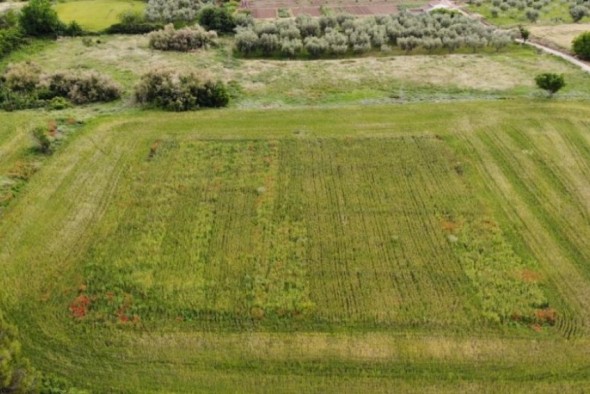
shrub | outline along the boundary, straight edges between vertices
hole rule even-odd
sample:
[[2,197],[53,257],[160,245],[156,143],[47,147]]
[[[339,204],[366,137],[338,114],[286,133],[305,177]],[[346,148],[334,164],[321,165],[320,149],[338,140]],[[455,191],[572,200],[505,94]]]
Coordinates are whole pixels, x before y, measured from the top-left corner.
[[176,30],[172,24],[168,24],[163,30],[155,31],[149,34],[149,44],[151,48],[162,50],[187,51],[202,48],[206,48],[211,44],[215,42],[217,35],[214,31],[207,32],[200,26],[187,27]]
[[18,23],[18,17],[15,11],[11,10],[9,10],[3,13],[0,13],[0,29],[6,29],[14,27],[17,27]]
[[23,62],[25,63],[10,64],[6,70],[2,77],[2,82],[7,89],[18,92],[30,92],[37,88],[41,78],[41,69],[37,64],[30,62]]
[[49,0],[30,0],[28,4],[22,8],[19,18],[19,22],[21,27],[25,33],[30,36],[57,36],[61,34],[65,31],[66,27],[59,19],[55,10],[53,9]]
[[328,45],[326,41],[322,38],[314,37],[307,37],[304,42],[305,49],[311,57],[318,57],[325,53],[328,49]]
[[574,22],[578,22],[588,14],[588,12],[587,8],[581,5],[576,5],[572,7],[571,7],[569,11],[570,15],[572,18]]
[[197,15],[198,10],[202,7],[202,2],[198,0],[149,0],[146,9],[146,18],[150,21],[172,22],[183,21],[187,22],[194,21]]
[[563,75],[560,75],[552,73],[543,73],[535,77],[535,81],[538,87],[547,91],[549,94],[551,96],[565,86],[565,81]]
[[213,30],[219,33],[232,33],[236,26],[236,24],[232,15],[228,9],[223,7],[218,7],[208,6],[203,8],[199,11],[197,19],[200,25],[209,30]]
[[229,97],[226,86],[221,82],[215,82],[208,80],[202,82],[200,78],[194,73],[184,74],[179,74],[171,70],[153,70],[144,75],[136,88],[135,93],[136,98],[139,103],[174,111],[184,111],[196,109],[200,107],[222,107],[227,105],[229,101]]
[[4,56],[17,49],[27,41],[18,27],[12,27],[12,28],[0,30],[0,58]]
[[53,138],[48,134],[44,127],[37,127],[32,130],[31,134],[36,144],[37,149],[40,153],[47,154],[51,154],[52,148]]
[[575,54],[582,59],[586,60],[590,60],[590,31],[581,34],[574,39],[572,48]]
[[237,51],[245,55],[253,54],[258,48],[258,36],[253,30],[244,30],[238,31],[235,37],[235,44]]
[[164,25],[160,23],[150,22],[143,22],[145,23],[133,24],[126,24],[120,23],[114,24],[109,27],[105,30],[105,33],[110,34],[144,34],[163,29]]
[[44,98],[62,97],[66,98],[75,104],[83,104],[97,102],[108,102],[120,98],[121,90],[119,86],[109,78],[96,72],[91,71],[79,74],[56,73],[45,78],[41,83],[41,87],[45,96]]
[[525,11],[525,15],[527,19],[531,22],[536,22],[539,17],[539,11],[538,11],[534,9],[530,8]]

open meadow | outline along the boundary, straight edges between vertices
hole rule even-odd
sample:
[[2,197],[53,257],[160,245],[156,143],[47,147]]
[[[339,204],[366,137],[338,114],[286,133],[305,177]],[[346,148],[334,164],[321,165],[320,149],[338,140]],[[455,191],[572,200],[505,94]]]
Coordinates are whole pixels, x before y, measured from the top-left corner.
[[[2,216],[0,267],[3,308],[19,325],[27,355],[42,370],[75,378],[76,385],[96,391],[151,391],[165,386],[171,391],[266,391],[278,386],[289,392],[316,388],[329,392],[425,388],[434,392],[515,389],[524,385],[540,392],[589,388],[590,323],[586,313],[590,298],[588,195],[590,140],[586,132],[590,113],[586,103],[530,103],[520,101],[392,106],[353,106],[329,109],[225,110],[188,114],[136,112],[96,119],[71,136],[66,147],[48,159]],[[22,133],[17,126],[3,132],[3,141],[15,140]]]

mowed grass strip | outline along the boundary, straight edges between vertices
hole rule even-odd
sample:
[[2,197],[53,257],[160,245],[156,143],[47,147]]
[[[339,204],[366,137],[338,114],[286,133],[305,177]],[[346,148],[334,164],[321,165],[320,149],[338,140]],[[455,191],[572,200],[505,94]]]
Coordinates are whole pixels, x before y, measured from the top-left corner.
[[56,4],[55,8],[60,19],[67,23],[74,21],[78,23],[85,29],[91,31],[100,31],[118,22],[121,14],[128,11],[141,12],[145,9],[145,2],[134,0],[74,0]]
[[[2,307],[20,327],[26,352],[38,368],[71,377],[80,376],[79,385],[102,391],[194,391],[207,386],[212,391],[256,390],[278,382],[300,390],[347,376],[353,386],[386,389],[402,377],[436,387],[458,379],[475,389],[484,381],[499,389],[533,381],[539,388],[587,386],[587,322],[582,317],[590,284],[573,257],[562,249],[564,238],[576,246],[580,241],[567,228],[548,230],[543,224],[544,208],[520,191],[536,182],[574,211],[584,208],[580,201],[564,194],[579,193],[587,173],[584,144],[576,149],[578,167],[561,166],[557,156],[566,145],[532,138],[543,122],[556,140],[563,134],[568,141],[587,140],[583,132],[589,109],[585,103],[513,103],[508,110],[503,102],[263,111],[218,110],[187,114],[140,112],[94,120],[65,147],[49,159],[0,221],[0,282]],[[502,287],[539,291],[558,315],[555,326],[535,315],[545,307],[534,299],[514,297]],[[523,143],[550,155],[545,161],[520,158]],[[484,297],[492,298],[509,312],[490,308]],[[481,267],[479,255],[497,260]],[[516,174],[514,167],[528,171],[530,178]],[[506,235],[522,230],[520,241]],[[561,126],[563,116],[571,120],[566,129]],[[238,376],[249,376],[238,386]],[[518,138],[515,129],[530,139]],[[311,374],[309,382],[297,378]]]

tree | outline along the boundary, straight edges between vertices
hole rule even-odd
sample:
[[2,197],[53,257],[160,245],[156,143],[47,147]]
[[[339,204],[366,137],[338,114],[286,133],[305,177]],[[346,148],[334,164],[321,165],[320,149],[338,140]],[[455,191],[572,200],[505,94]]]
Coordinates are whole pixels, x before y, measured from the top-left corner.
[[521,25],[518,28],[520,36],[523,41],[523,43],[526,43],[530,36],[530,31]]
[[572,48],[575,54],[579,57],[584,60],[590,60],[590,31],[581,34],[574,39]]
[[220,33],[232,33],[237,26],[231,13],[227,8],[207,6],[200,11],[198,15],[198,21],[201,26],[208,30],[214,30]]
[[530,22],[536,22],[539,17],[539,13],[537,10],[530,8],[525,11],[525,15]]
[[565,81],[563,75],[552,73],[544,73],[536,76],[535,81],[538,87],[547,91],[550,97],[555,93],[565,86]]
[[26,34],[30,36],[57,36],[61,34],[66,30],[66,26],[60,21],[56,12],[51,6],[50,0],[30,0],[28,4],[21,10],[19,21],[21,27]]
[[36,376],[35,372],[30,366],[27,360],[21,356],[21,346],[17,338],[17,332],[16,328],[8,323],[0,311],[0,393],[23,393],[34,392]]
[[570,15],[572,18],[574,22],[578,22],[587,15],[588,11],[584,6],[580,5],[576,5],[572,7],[571,7],[569,11]]

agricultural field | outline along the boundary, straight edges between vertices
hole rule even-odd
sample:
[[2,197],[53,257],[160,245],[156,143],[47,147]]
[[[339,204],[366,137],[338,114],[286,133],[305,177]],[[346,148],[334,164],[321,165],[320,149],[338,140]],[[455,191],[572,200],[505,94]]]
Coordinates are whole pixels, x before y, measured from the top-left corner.
[[590,23],[580,23],[576,24],[568,24],[549,26],[531,26],[530,29],[531,33],[534,37],[567,51],[571,51],[572,41],[579,35],[586,31],[590,31]]
[[[202,10],[203,2],[83,0],[58,3],[30,0],[31,9],[43,10],[48,21],[42,26],[28,12],[0,19],[0,392],[62,393],[255,393],[264,392],[381,393],[590,392],[590,74],[569,62],[512,41],[515,35],[461,15],[443,11],[427,15],[415,13],[357,19],[335,15],[343,11],[359,15],[385,14],[423,6],[427,2],[375,1],[241,1],[255,18],[331,15],[317,20],[305,17],[268,22],[233,13],[238,4]],[[532,25],[532,34],[562,46],[588,24]],[[520,0],[480,2],[467,7],[482,10],[503,6],[505,12],[490,21],[505,25],[521,24]],[[571,3],[536,0],[541,22],[559,23]],[[536,81],[566,81],[558,92],[536,86]],[[118,22],[119,34],[104,34],[104,28]],[[68,25],[73,19],[91,33],[86,34]],[[118,16],[125,10],[139,11],[122,20]]]
[[[586,102],[537,102],[516,101],[384,106],[348,106],[335,108],[268,110],[231,109],[188,114],[169,114],[141,111],[92,119],[43,165],[1,216],[0,284],[4,311],[19,327],[27,356],[41,370],[75,378],[76,386],[97,391],[234,391],[255,392],[281,387],[288,391],[319,389],[323,391],[414,391],[417,386],[433,392],[515,390],[524,386],[540,391],[583,391],[590,386],[590,325],[586,312],[590,298],[588,188],[590,141],[586,133],[590,114]],[[15,127],[2,133],[9,142],[23,132]]]
[[418,7],[427,4],[427,1],[408,1],[386,0],[373,1],[331,0],[284,0],[280,1],[270,0],[248,0],[241,3],[243,9],[249,11],[254,18],[263,19],[269,19],[281,17],[290,17],[302,15],[317,16],[327,15],[348,14],[357,16],[378,15],[387,15],[397,13],[401,9],[406,9]]
[[137,0],[75,0],[71,1],[59,2],[54,6],[61,20],[67,23],[74,21],[78,23],[85,29],[91,31],[100,31],[118,22],[121,14],[125,12],[142,12],[145,7],[145,2]]

